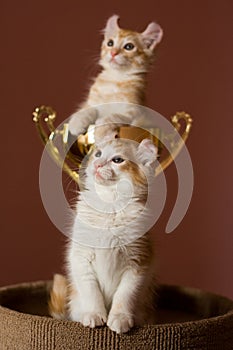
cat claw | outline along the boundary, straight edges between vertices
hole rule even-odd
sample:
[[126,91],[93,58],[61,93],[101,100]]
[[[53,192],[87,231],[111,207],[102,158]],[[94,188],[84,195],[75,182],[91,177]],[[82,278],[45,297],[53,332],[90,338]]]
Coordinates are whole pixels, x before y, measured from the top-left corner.
[[134,325],[134,322],[132,316],[128,314],[120,313],[121,314],[117,314],[109,315],[107,325],[111,330],[119,334],[128,332]]
[[80,321],[84,326],[93,328],[95,327],[104,325],[106,323],[107,319],[106,315],[101,313],[94,313],[89,312],[91,313],[86,313],[82,316]]

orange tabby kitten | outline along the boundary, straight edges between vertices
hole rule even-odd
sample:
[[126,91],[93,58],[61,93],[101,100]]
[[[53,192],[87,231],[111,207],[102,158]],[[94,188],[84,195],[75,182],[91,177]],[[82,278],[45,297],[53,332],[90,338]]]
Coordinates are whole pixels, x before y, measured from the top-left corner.
[[[104,38],[101,49],[101,57],[99,63],[103,69],[97,77],[96,77],[85,102],[81,106],[84,110],[80,113],[77,112],[72,115],[69,125],[70,133],[76,136],[85,132],[90,124],[95,124],[100,125],[108,123],[130,123],[135,116],[135,111],[129,105],[130,110],[122,111],[119,114],[117,110],[99,110],[97,106],[112,102],[122,102],[136,104],[140,105],[145,103],[145,95],[146,75],[153,60],[155,55],[155,48],[161,40],[163,33],[161,27],[155,22],[150,23],[145,30],[141,33],[129,30],[121,29],[118,24],[118,16],[114,15],[108,19],[107,24],[104,30]],[[111,139],[117,136],[116,129],[116,125],[111,124],[104,128],[96,128],[95,141],[102,140],[107,131],[108,138]],[[87,109],[96,105],[96,108]]]

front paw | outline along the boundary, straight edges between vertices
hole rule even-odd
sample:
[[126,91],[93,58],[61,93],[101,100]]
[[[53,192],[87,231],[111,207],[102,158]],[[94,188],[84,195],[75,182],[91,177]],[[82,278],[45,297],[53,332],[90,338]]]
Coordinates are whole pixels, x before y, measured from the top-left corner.
[[80,322],[85,326],[93,328],[99,326],[101,326],[105,324],[107,320],[107,317],[105,313],[100,313],[90,312],[86,312],[88,313],[83,313],[80,318]]
[[134,323],[133,318],[130,314],[120,313],[118,314],[111,314],[109,315],[107,324],[110,329],[118,334],[127,332],[133,327]]
[[68,129],[70,134],[76,138],[76,140],[78,136],[82,134],[85,134],[86,131],[84,127],[81,127],[83,126],[74,119],[76,118],[72,118],[69,123]]
[[70,134],[77,137],[81,134],[84,134],[87,126],[85,120],[82,120],[79,115],[78,112],[75,112],[70,118],[68,125],[68,129]]

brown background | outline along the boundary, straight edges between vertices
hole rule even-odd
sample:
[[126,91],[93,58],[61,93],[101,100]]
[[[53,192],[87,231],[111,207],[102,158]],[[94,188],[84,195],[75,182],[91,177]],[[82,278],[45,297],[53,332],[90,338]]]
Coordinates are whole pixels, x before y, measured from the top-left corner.
[[195,122],[188,144],[193,163],[195,176],[195,188],[189,211],[180,226],[170,235],[163,233],[172,209],[177,191],[177,177],[175,167],[171,166],[166,172],[168,184],[168,198],[165,210],[156,226],[159,279],[164,282],[198,287],[233,297],[233,252],[232,131],[232,56],[233,4],[231,0],[216,1],[178,0],[119,1],[115,2],[105,1],[29,1],[2,1],[0,6],[1,40],[1,181],[1,212],[0,285],[25,281],[51,278],[54,272],[62,271],[65,239],[50,222],[41,202],[38,183],[38,171],[42,148],[31,119],[31,113],[35,106],[42,104],[52,105],[58,112],[58,123],[69,116],[83,97],[90,77],[96,74],[96,59],[101,41],[100,31],[103,27],[107,18],[114,13],[121,14],[121,26],[143,31],[149,21],[157,20],[164,29],[164,38],[159,50],[155,68],[149,77],[148,105],[168,117],[178,110],[185,110],[193,115]]

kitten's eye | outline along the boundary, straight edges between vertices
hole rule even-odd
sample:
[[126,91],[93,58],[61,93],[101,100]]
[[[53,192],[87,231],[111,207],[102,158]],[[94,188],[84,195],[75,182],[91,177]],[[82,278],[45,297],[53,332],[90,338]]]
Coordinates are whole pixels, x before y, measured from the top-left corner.
[[101,157],[102,153],[100,150],[95,153],[95,157]]
[[112,158],[112,162],[116,163],[117,164],[124,162],[124,159],[118,156],[114,156],[116,157]]
[[135,45],[132,43],[127,43],[126,45],[125,43],[124,49],[129,51],[134,49]]
[[107,42],[107,46],[112,47],[114,44],[113,40],[111,39]]

